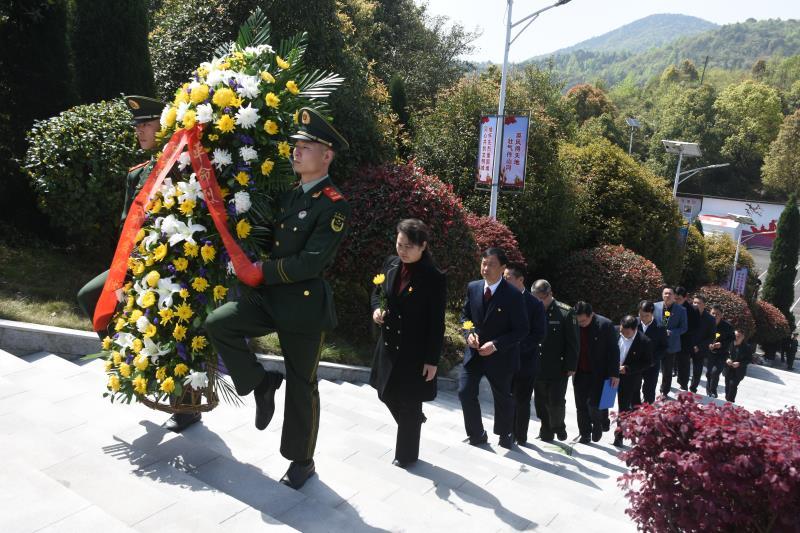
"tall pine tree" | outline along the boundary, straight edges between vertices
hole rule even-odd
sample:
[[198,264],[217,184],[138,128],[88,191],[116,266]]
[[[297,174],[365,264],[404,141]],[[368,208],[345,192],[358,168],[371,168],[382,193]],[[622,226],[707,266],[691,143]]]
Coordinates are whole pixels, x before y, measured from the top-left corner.
[[82,102],[91,103],[116,97],[122,93],[150,96],[154,94],[153,76],[148,47],[148,13],[146,0],[117,0],[111,1],[73,0],[72,5],[73,10],[70,37],[73,54],[77,88]]
[[766,301],[776,306],[786,317],[789,322],[791,331],[795,329],[795,320],[790,310],[794,297],[794,285],[797,272],[798,255],[800,251],[800,213],[797,207],[796,195],[791,195],[779,219],[776,237],[770,257],[770,262],[761,297]]

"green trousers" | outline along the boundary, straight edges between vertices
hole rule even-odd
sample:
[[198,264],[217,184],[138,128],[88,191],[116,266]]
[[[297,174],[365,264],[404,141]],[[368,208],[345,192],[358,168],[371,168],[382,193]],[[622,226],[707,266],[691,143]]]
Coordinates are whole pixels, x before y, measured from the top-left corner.
[[[96,306],[101,294],[109,272],[105,271],[94,278],[83,286],[79,291],[77,295],[77,299],[79,306],[91,322],[93,319]],[[105,337],[107,332],[97,332],[101,340]]]
[[[286,385],[284,415],[280,450],[283,457],[293,461],[303,461],[313,458],[318,433],[320,404],[317,380],[317,371],[325,332],[315,331],[310,323],[309,331],[301,333],[277,330],[286,370]],[[263,336],[276,330],[274,319],[264,307],[261,294],[256,290],[246,292],[239,301],[230,302],[214,310],[206,319],[206,332],[213,346],[225,363],[238,394],[244,396],[253,391],[263,379],[265,371],[248,345],[247,339]]]

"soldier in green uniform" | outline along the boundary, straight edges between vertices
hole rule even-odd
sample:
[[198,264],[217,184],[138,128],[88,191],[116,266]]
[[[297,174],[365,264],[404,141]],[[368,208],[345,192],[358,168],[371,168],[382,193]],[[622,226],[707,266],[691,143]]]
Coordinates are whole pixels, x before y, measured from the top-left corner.
[[254,393],[256,404],[255,426],[259,431],[266,428],[274,413],[274,394],[283,381],[283,374],[265,371],[245,340],[277,331],[285,363],[287,384],[280,454],[293,462],[280,482],[298,490],[315,471],[313,456],[318,432],[320,403],[317,382],[317,370],[325,333],[333,329],[337,322],[331,287],[323,277],[323,272],[333,261],[337,250],[346,232],[350,211],[348,203],[329,179],[328,169],[336,153],[348,147],[346,140],[320,115],[308,107],[299,111],[300,126],[293,152],[293,167],[301,179],[294,189],[280,195],[274,227],[274,240],[269,259],[259,264],[264,276],[263,285],[244,294],[242,298],[219,307],[206,318],[206,331],[214,347],[224,361],[239,395]]
[[541,367],[534,384],[534,405],[541,424],[539,438],[546,442],[552,441],[554,436],[563,441],[567,439],[565,416],[566,391],[569,377],[575,374],[578,361],[579,339],[577,321],[572,307],[554,299],[551,286],[546,280],[536,280],[530,291],[544,304],[547,321],[547,332],[540,349]]
[[[156,99],[139,96],[125,96],[124,100],[133,116],[132,120],[140,147],[144,150],[154,152],[156,145],[155,137],[160,128],[159,117],[166,104]],[[126,180],[125,201],[121,218],[123,225],[134,199],[144,185],[156,161],[154,154],[150,159],[129,169]],[[78,292],[77,297],[79,307],[89,318],[93,319],[96,305],[101,294],[109,271],[105,271],[91,280]],[[164,425],[167,429],[177,432],[200,420],[200,413],[194,414],[174,414]],[[98,332],[101,339],[105,336],[107,332]]]

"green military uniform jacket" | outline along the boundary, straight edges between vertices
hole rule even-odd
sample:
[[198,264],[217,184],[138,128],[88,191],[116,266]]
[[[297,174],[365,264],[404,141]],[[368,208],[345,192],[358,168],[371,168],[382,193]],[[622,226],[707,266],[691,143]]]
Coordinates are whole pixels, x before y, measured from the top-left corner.
[[556,380],[565,378],[568,372],[575,371],[577,367],[579,347],[579,333],[576,319],[573,309],[569,306],[554,299],[546,309],[547,333],[541,345],[541,367],[537,379],[544,380]]
[[156,162],[156,158],[152,158],[148,161],[144,162],[129,169],[126,180],[125,197],[125,201],[123,211],[121,217],[122,222],[124,223],[130,208],[136,196],[141,190],[150,174]]
[[298,187],[279,196],[277,213],[274,225],[274,241],[269,260],[263,263],[264,286],[261,290],[266,304],[275,321],[278,330],[299,332],[318,331],[330,331],[336,326],[337,320],[331,287],[322,274],[333,262],[336,252],[346,233],[350,216],[350,206],[328,177],[305,193]]

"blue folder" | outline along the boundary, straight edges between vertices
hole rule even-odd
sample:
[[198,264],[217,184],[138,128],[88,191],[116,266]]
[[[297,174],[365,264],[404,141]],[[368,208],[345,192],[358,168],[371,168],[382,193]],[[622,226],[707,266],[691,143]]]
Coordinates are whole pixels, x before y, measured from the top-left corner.
[[604,383],[602,392],[599,404],[598,409],[608,409],[613,407],[617,393],[618,387],[611,387],[611,379],[606,379]]

